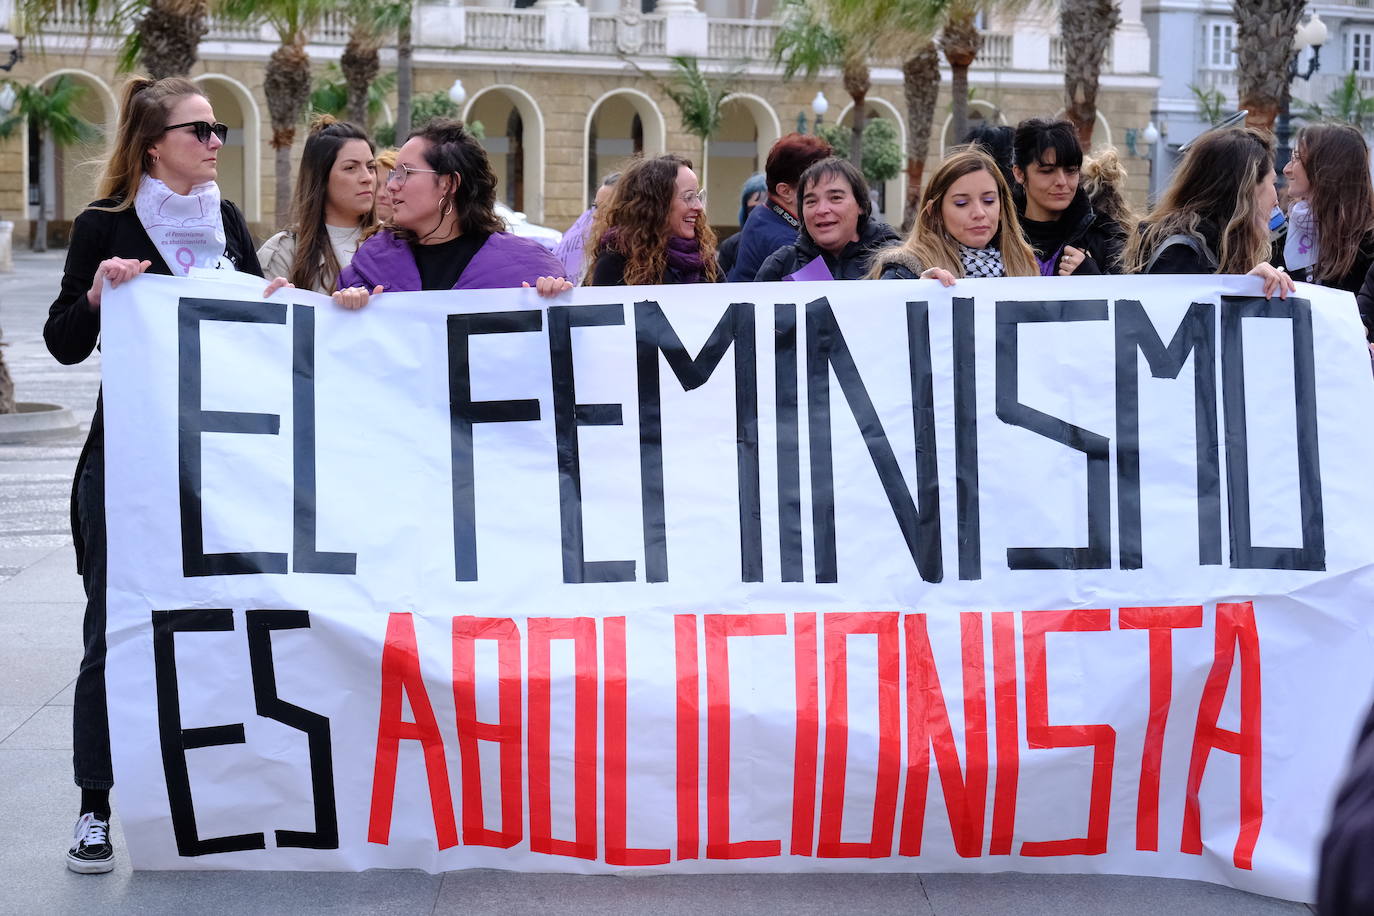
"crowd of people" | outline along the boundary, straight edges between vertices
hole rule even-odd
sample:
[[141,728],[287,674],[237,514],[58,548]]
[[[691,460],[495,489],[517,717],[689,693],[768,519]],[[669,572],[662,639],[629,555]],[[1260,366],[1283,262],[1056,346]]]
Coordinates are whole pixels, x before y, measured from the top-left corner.
[[[1276,207],[1274,147],[1268,134],[1244,127],[1210,131],[1194,141],[1154,210],[1138,221],[1121,195],[1121,165],[1112,151],[1087,161],[1072,124],[1033,118],[1014,128],[983,128],[946,157],[930,177],[904,234],[879,218],[864,174],[815,135],[789,134],[772,145],[763,171],[741,189],[738,232],[718,246],[693,162],[676,154],[639,158],[606,179],[556,252],[507,231],[495,208],[497,180],[482,145],[460,121],[437,119],[415,129],[398,150],[379,151],[363,128],[323,117],[305,141],[288,225],[257,248],[240,208],[219,196],[216,159],[227,133],[200,86],[184,79],[133,79],[124,89],[117,136],[95,201],[75,219],[62,284],[44,330],[55,358],[70,365],[88,358],[99,344],[101,293],[144,272],[184,276],[196,268],[224,268],[270,278],[264,297],[288,285],[331,294],[340,307],[360,308],[381,292],[530,286],[552,298],[579,284],[595,286],[796,280],[926,279],[950,286],[965,278],[1140,273],[1255,274],[1267,296],[1292,292],[1294,278],[1356,292],[1366,324],[1374,317],[1374,198],[1366,140],[1350,125],[1315,125],[1301,131],[1285,172],[1292,201],[1285,234],[1270,227]],[[83,874],[111,871],[113,850],[109,835],[111,769],[105,688],[105,562],[103,411],[99,400],[73,485],[73,535],[87,594],[84,653],[74,697],[74,771],[82,802],[67,866]]]

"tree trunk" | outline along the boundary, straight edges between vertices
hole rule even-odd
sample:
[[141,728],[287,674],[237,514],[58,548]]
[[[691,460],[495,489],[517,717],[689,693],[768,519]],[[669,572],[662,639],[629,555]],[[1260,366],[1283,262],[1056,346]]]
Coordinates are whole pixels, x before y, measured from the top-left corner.
[[346,115],[351,122],[366,129],[369,125],[369,89],[380,70],[379,53],[365,29],[355,25],[340,59],[340,68],[346,87],[347,96]]
[[952,123],[954,143],[961,142],[968,131],[968,71],[982,46],[982,36],[977,29],[974,10],[967,10],[951,16],[942,29],[939,38],[939,45],[951,67]]
[[1294,57],[1293,42],[1298,23],[1306,5],[1288,0],[1233,0],[1233,10],[1238,26],[1236,36],[1236,65],[1240,108],[1248,110],[1246,125],[1272,131],[1288,84],[1289,67]]
[[411,19],[414,7],[397,28],[397,77],[396,81],[397,101],[395,128],[395,142],[398,147],[405,142],[411,130],[411,107],[413,87],[412,64],[413,53]]
[[264,92],[267,98],[273,133],[270,146],[276,151],[275,202],[275,217],[279,226],[285,226],[290,217],[292,178],[292,163],[291,150],[297,127],[309,102],[311,81],[310,59],[305,50],[305,35],[299,34],[289,42],[277,48],[269,58],[265,73]]
[[203,0],[152,0],[135,27],[140,39],[140,60],[151,78],[158,79],[175,76],[187,76],[197,61],[198,46],[208,30],[207,4]]
[[0,337],[0,414],[13,413],[16,409],[14,384],[4,359],[3,352],[4,342]]
[[1068,118],[1075,126],[1083,150],[1090,149],[1097,114],[1096,101],[1100,75],[1107,48],[1120,21],[1119,0],[1061,0],[1061,34],[1065,57],[1065,106]]
[[866,124],[866,96],[871,86],[871,75],[867,64],[860,61],[846,63],[843,72],[843,82],[845,90],[853,101],[849,161],[862,171],[863,167],[862,150],[863,131]]
[[903,63],[904,90],[907,112],[907,184],[904,226],[909,227],[919,207],[925,161],[929,153],[929,144],[941,77],[938,50],[933,40]]
[[37,212],[34,236],[31,240],[31,250],[35,252],[44,252],[48,251],[47,240],[48,231],[46,213],[46,186],[51,173],[51,159],[47,154],[46,134],[40,129],[35,132],[40,154],[40,173],[37,191]]

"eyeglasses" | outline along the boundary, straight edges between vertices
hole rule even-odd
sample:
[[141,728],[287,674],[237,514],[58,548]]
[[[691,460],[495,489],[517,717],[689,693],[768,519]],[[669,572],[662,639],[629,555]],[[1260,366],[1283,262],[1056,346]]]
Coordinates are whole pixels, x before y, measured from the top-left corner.
[[222,144],[226,142],[229,129],[228,125],[218,122],[212,123],[202,120],[166,126],[164,132],[188,127],[193,128],[197,140],[202,143],[208,143],[212,134],[218,137]]
[[413,173],[422,172],[434,174],[439,174],[438,170],[428,169],[421,169],[410,167],[406,165],[399,165],[389,173],[387,179],[387,184],[394,183],[397,189],[403,188],[410,174]]
[[678,197],[688,208],[698,205],[704,207],[706,203],[706,195],[704,191],[699,192],[687,192]]

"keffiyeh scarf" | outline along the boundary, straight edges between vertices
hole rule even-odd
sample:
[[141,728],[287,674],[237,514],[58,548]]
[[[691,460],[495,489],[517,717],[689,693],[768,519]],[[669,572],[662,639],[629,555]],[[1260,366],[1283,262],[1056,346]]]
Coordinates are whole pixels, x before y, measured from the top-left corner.
[[970,248],[960,244],[959,253],[965,276],[971,278],[993,278],[1006,276],[1000,251],[995,247],[991,246],[981,249]]

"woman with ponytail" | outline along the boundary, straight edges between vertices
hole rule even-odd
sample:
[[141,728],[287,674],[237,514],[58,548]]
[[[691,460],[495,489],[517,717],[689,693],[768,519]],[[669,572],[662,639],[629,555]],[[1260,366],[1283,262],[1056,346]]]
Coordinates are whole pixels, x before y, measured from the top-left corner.
[[374,146],[363,129],[324,114],[315,120],[305,143],[294,194],[290,227],[271,237],[257,252],[266,272],[287,276],[295,286],[326,294],[335,292],[340,271],[350,263],[364,231],[376,221],[376,192],[377,180]]
[[[100,340],[102,294],[106,281],[114,288],[145,272],[185,277],[192,268],[220,268],[262,276],[256,248],[240,209],[221,198],[216,183],[218,154],[229,128],[216,121],[209,100],[197,85],[180,77],[157,80],[131,78],[124,89],[116,139],[98,189],[100,197],[75,219],[59,294],[52,305],[43,333],[49,350],[62,364],[77,364],[91,355]],[[78,873],[103,873],[113,869],[113,849],[109,833],[110,793],[113,783],[105,687],[106,547],[104,504],[103,406],[99,399],[76,471],[72,503],[73,536],[87,600],[84,623],[84,651],[73,698],[73,759],[75,780],[81,791],[80,815],[66,860],[68,868]],[[267,286],[265,297],[289,282],[280,276]]]

